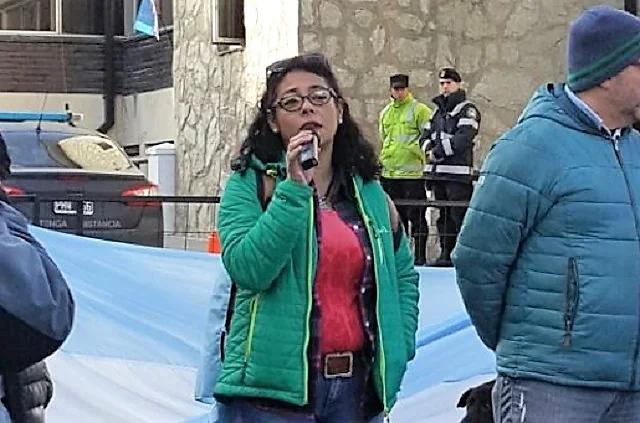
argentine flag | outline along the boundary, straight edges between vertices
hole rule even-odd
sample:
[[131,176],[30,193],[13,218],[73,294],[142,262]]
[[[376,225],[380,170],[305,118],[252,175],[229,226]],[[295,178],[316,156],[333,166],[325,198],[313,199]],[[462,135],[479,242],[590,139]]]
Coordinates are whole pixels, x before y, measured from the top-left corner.
[[155,0],[141,0],[134,26],[134,31],[154,37],[159,40],[159,27],[157,6]]

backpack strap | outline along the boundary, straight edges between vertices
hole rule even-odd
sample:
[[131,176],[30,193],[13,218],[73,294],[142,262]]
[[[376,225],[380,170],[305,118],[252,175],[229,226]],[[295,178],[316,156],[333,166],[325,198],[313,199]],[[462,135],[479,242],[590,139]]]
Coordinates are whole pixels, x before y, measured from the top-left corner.
[[391,227],[394,234],[398,230],[400,223],[400,218],[397,209],[390,196],[385,192],[385,198],[386,198],[389,211]]
[[257,196],[263,210],[267,210],[266,209],[269,203],[273,194],[275,187],[276,180],[274,175],[272,175],[267,172],[256,172],[256,176]]
[[275,177],[265,174],[262,175],[263,182],[263,186],[262,199],[261,203],[264,211],[266,209],[271,200],[275,187],[276,181]]
[[387,201],[393,238],[394,251],[396,251],[399,247],[402,236],[403,228],[399,213],[393,201],[389,195],[385,191],[384,194]]

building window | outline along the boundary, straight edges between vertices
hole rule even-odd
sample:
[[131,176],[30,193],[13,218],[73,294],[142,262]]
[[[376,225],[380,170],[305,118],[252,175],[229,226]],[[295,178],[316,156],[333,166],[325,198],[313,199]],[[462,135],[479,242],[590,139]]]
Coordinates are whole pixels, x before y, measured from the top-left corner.
[[[37,32],[41,33],[99,35],[104,34],[104,22],[105,4],[104,0],[0,0],[0,31]],[[115,0],[114,8],[122,8],[122,0]],[[116,25],[116,34],[122,33],[122,25]],[[122,12],[116,9],[116,16],[122,16]]]
[[105,0],[61,0],[62,6],[62,33],[71,34],[78,34],[99,35],[104,34],[104,24]]
[[0,2],[0,30],[23,31],[54,31],[56,24],[56,0],[6,0]]
[[[154,0],[155,2],[158,13],[159,28],[169,27],[173,25],[173,0]],[[136,0],[136,14],[139,7],[142,0]]]
[[244,0],[213,0],[213,42],[220,44],[244,44],[245,38],[244,11]]

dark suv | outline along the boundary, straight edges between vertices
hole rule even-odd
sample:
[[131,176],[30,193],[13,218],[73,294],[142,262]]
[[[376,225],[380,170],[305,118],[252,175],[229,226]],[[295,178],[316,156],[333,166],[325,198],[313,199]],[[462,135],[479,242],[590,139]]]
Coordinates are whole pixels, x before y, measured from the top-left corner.
[[13,204],[36,225],[59,231],[109,240],[161,247],[163,243],[163,215],[161,202],[126,201],[127,197],[152,196],[157,195],[157,189],[131,161],[118,144],[105,135],[90,130],[77,128],[71,125],[72,113],[51,113],[39,114],[25,113],[0,113],[0,132],[4,138],[11,161],[11,174],[2,184],[2,188],[12,200]]

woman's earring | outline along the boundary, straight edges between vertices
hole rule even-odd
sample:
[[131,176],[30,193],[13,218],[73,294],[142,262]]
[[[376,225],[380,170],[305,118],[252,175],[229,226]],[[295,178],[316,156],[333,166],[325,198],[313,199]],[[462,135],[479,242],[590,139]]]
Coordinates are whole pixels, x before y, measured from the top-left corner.
[[343,123],[343,118],[341,117],[339,117],[338,122],[339,125]]

